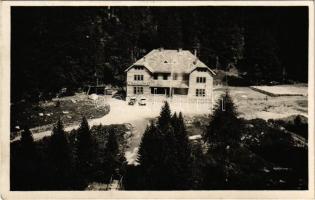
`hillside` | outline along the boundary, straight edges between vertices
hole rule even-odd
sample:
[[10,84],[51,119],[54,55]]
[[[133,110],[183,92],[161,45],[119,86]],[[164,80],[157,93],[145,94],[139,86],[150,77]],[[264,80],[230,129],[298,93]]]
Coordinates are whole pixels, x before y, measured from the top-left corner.
[[120,86],[124,85],[125,77],[124,70],[135,61],[153,49],[161,47],[168,49],[175,49],[182,48],[192,51],[196,48],[198,58],[213,69],[224,70],[231,65],[235,66],[244,76],[245,83],[255,83],[255,85],[272,81],[280,82],[284,80],[307,81],[307,44],[308,32],[307,7],[285,8],[240,7],[236,8],[220,7],[205,7],[197,9],[193,7],[61,7],[33,7],[29,8],[19,7],[13,7],[12,12],[11,82],[12,101],[26,99],[35,101],[39,96],[50,97],[63,87],[74,90],[86,84],[93,83],[98,79],[99,83],[111,84]]

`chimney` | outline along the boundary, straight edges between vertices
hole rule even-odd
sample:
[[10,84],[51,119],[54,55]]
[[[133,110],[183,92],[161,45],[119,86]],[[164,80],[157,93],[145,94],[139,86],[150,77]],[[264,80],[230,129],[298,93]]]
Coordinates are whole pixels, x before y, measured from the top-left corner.
[[197,51],[198,50],[194,49],[194,53],[195,59],[193,62],[194,65],[196,65],[198,60],[197,55]]
[[182,50],[182,48],[178,48],[178,52],[181,52]]
[[143,58],[143,61],[145,61],[145,55]]
[[160,46],[159,51],[163,51],[164,49],[165,48],[161,47]]

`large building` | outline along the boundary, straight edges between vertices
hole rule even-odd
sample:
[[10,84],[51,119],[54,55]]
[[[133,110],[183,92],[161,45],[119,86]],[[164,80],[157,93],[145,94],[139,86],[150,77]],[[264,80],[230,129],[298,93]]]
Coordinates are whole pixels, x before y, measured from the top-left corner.
[[153,50],[130,66],[125,71],[127,74],[127,99],[131,97],[144,96],[148,98],[160,96],[167,97],[180,97],[195,98],[199,99],[203,98],[212,99],[213,79],[214,72],[207,66],[197,58],[196,53],[192,54],[190,51],[181,49],[175,50],[165,50],[161,48]]

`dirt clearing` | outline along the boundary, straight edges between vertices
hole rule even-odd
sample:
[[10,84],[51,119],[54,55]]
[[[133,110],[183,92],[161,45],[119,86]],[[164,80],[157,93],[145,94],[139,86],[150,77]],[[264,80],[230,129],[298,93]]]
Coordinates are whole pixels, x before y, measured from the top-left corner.
[[273,97],[280,96],[307,96],[308,92],[308,87],[304,85],[279,85],[275,86],[251,86],[252,89],[262,93]]
[[[228,87],[233,100],[236,105],[241,117],[248,119],[261,118],[266,120],[269,119],[274,119],[287,117],[291,115],[296,115],[300,114],[306,117],[308,116],[307,103],[308,101],[307,96],[275,96],[271,97],[265,94],[255,91],[248,87]],[[214,90],[215,101],[223,94],[226,88],[222,87]],[[301,89],[305,91],[305,88]]]

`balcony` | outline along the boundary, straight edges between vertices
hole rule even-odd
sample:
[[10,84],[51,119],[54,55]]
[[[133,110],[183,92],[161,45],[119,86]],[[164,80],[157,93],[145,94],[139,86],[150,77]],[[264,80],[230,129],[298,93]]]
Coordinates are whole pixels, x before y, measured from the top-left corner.
[[136,85],[149,86],[150,85],[150,81],[144,81],[146,80],[142,81],[127,81],[127,85]]
[[151,80],[149,84],[151,88],[152,87],[164,87],[181,88],[188,88],[188,81],[169,80]]

